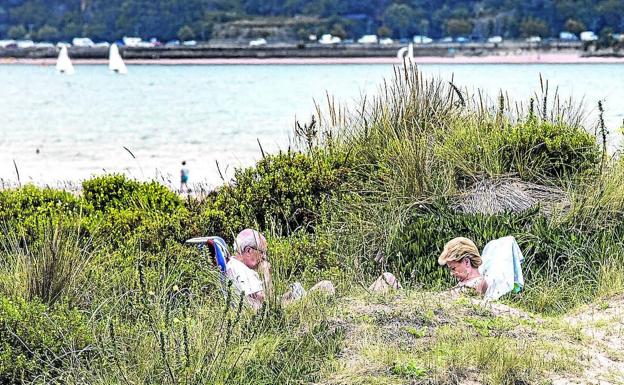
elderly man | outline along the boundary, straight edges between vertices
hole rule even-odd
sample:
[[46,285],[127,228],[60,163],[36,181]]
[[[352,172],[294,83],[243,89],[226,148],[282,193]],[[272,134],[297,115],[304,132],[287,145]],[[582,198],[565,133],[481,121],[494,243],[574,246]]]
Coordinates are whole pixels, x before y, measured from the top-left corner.
[[[226,274],[232,281],[237,290],[241,293],[244,294],[254,308],[260,308],[266,297],[271,295],[272,291],[272,285],[270,271],[270,263],[266,260],[267,250],[267,243],[265,237],[256,230],[246,229],[238,234],[235,241],[235,255],[227,262],[226,269]],[[261,278],[258,272],[263,273]]]
[[[271,297],[273,289],[271,280],[270,265],[267,259],[267,242],[264,236],[256,230],[250,229],[244,229],[235,239],[235,254],[228,262],[226,266],[226,274],[232,281],[237,290],[245,295],[251,306],[256,309],[260,308],[265,299]],[[384,273],[368,289],[375,292],[384,292],[390,289],[400,289],[401,285],[391,273]],[[301,284],[297,282],[291,285],[291,290],[282,296],[282,302],[286,304],[302,297],[306,294]],[[323,280],[314,285],[309,291],[320,291],[332,295],[336,292],[331,281]]]
[[[250,229],[244,229],[235,239],[235,254],[228,262],[226,266],[226,275],[233,281],[234,285],[239,292],[244,294],[253,308],[259,309],[266,298],[271,297],[273,290],[270,269],[270,264],[267,259],[267,242],[264,236],[256,230]],[[288,303],[305,295],[305,291],[299,282],[291,285],[292,289],[281,298],[284,303]],[[309,290],[312,291],[322,291],[333,296],[335,292],[333,284],[329,281],[320,281]]]

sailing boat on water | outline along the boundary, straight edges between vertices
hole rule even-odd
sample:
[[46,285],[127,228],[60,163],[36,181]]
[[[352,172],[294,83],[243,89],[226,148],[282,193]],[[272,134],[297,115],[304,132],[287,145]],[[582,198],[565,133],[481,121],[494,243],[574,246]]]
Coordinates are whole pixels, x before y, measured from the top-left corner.
[[66,74],[70,75],[75,73],[75,71],[68,54],[67,46],[62,46],[56,64],[56,68],[58,72],[62,74]]
[[115,73],[124,74],[128,74],[127,68],[121,57],[117,44],[113,43],[110,47],[109,54],[109,69]]
[[413,44],[411,43],[406,47],[404,47],[398,50],[397,55],[397,59],[398,57],[401,61],[402,60],[406,59],[414,61],[414,55]]

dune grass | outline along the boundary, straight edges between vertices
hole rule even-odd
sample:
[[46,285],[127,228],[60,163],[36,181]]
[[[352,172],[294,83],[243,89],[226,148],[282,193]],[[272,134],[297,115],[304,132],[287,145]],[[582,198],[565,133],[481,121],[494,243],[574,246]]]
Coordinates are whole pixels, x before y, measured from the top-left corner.
[[[254,168],[239,170],[235,181],[207,195],[182,199],[155,182],[142,183],[117,175],[85,180],[82,196],[28,186],[0,191],[0,296],[0,347],[0,383],[168,384],[281,384],[304,383],[347,384],[454,384],[469,380],[487,384],[541,383],[554,375],[579,374],[585,360],[579,352],[586,338],[562,318],[573,309],[624,292],[623,166],[619,158],[605,153],[604,127],[586,129],[578,105],[549,94],[547,82],[530,102],[516,103],[502,92],[493,102],[480,93],[473,95],[454,84],[426,78],[407,64],[373,96],[351,111],[328,100],[328,108],[320,108],[313,121],[296,127],[301,150],[266,155]],[[322,279],[332,279],[339,290],[336,299],[313,295],[288,307],[274,300],[255,313],[225,284],[204,254],[182,244],[186,238],[216,233],[231,241],[232,234],[245,227],[257,227],[267,235],[277,298],[297,279],[307,287]],[[471,237],[481,249],[489,239],[514,234],[526,256],[524,292],[502,298],[503,309],[476,304],[471,297],[452,297],[438,292],[453,284],[447,272],[436,265],[436,258],[445,242],[458,235]],[[399,276],[406,291],[373,297],[366,289],[373,278],[387,269]]]

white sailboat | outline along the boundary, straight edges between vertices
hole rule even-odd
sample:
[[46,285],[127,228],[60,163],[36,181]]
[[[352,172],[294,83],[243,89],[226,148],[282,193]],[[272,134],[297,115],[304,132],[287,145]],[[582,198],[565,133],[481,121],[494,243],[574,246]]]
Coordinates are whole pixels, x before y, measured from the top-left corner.
[[414,59],[413,43],[409,43],[409,45],[398,50],[397,54],[397,58],[401,60],[406,59],[413,61]]
[[75,73],[75,71],[68,54],[67,46],[62,46],[56,64],[56,68],[59,73],[66,74],[70,75]]
[[110,47],[109,54],[109,69],[115,73],[124,74],[128,74],[127,68],[121,57],[117,44],[113,43]]
[[400,49],[397,53],[397,57],[402,60],[404,59],[408,59],[409,60],[414,61],[414,45],[410,42],[407,47],[404,47]]

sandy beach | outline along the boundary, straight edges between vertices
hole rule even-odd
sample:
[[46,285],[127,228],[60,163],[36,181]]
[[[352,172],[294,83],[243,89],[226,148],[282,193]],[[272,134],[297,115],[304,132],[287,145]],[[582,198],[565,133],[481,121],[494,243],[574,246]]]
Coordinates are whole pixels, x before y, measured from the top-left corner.
[[[584,57],[577,53],[532,53],[528,54],[491,55],[487,56],[468,56],[460,55],[452,57],[423,56],[414,58],[415,64],[587,64],[624,63],[624,58],[610,57]],[[361,57],[343,58],[271,58],[261,59],[257,58],[171,59],[129,59],[124,61],[128,64],[137,65],[266,65],[295,65],[308,64],[312,65],[335,64],[401,64],[401,59],[390,57]],[[36,59],[0,58],[0,64],[45,65],[54,65],[57,60],[52,58]],[[93,64],[107,64],[107,59],[75,59],[71,61],[76,65]]]

